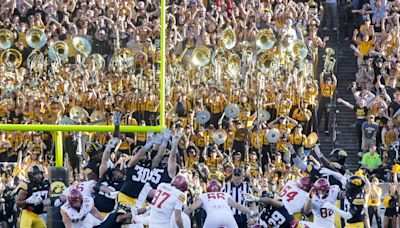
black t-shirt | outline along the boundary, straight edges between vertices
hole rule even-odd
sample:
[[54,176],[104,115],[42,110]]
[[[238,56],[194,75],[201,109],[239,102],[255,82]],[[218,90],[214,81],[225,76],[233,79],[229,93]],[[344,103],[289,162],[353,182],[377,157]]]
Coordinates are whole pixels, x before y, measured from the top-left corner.
[[366,117],[368,113],[368,108],[366,107],[360,107],[357,105],[355,105],[353,109],[356,113],[357,119],[366,119]]
[[390,109],[388,110],[393,109],[393,113],[392,114],[396,113],[399,109],[400,108],[400,104],[398,102],[394,101],[392,101],[389,106],[388,109]]

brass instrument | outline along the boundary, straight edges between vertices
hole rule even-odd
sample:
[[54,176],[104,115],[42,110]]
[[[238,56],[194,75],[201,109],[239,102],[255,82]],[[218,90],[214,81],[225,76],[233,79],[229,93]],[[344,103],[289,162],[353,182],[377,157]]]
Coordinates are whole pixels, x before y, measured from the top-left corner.
[[266,73],[270,70],[273,65],[278,63],[278,59],[270,53],[265,53],[260,55],[257,61],[257,64],[259,69],[262,73]]
[[133,60],[133,55],[131,50],[127,48],[123,48],[116,50],[113,54],[112,58],[111,58],[109,66],[109,70],[113,71],[114,72],[120,72],[123,70],[128,68],[134,64],[132,64]]
[[86,60],[86,64],[89,70],[98,72],[104,70],[105,64],[105,59],[100,54],[96,53],[95,54],[91,54]]
[[324,68],[323,72],[326,73],[332,73],[336,63],[336,59],[334,58],[335,52],[332,48],[326,48],[326,54],[322,57],[324,57]]
[[206,123],[210,120],[211,116],[210,112],[206,110],[204,111],[200,111],[196,116],[196,120],[199,124],[203,124],[202,125]]
[[315,147],[316,143],[317,145],[318,139],[318,135],[314,132],[310,133],[307,137],[306,143],[305,147],[307,148],[311,148]]
[[87,111],[81,107],[79,106],[76,106],[72,107],[69,113],[71,119],[76,122],[81,123],[85,121],[87,119],[88,115]]
[[295,40],[293,46],[293,55],[301,60],[303,60],[307,57],[308,51],[306,44],[303,41],[299,40]]
[[225,56],[225,52],[223,48],[217,48],[213,53],[211,59],[211,61],[212,65],[216,66],[216,64],[221,63],[219,64],[225,65],[227,62],[226,58],[223,56]]
[[22,63],[22,55],[19,51],[15,49],[10,48],[3,51],[0,56],[0,62],[9,68],[18,68]]
[[210,61],[211,54],[209,49],[205,47],[198,47],[200,48],[195,48],[192,53],[192,61],[195,66],[202,67],[207,65]]
[[46,44],[47,38],[45,33],[43,30],[35,28],[31,28],[33,29],[29,29],[26,34],[26,41],[29,46],[34,49],[40,49]]
[[236,44],[236,36],[234,30],[230,28],[226,28],[222,33],[221,37],[222,43],[226,50],[227,49],[232,49]]
[[73,47],[77,52],[85,57],[89,55],[91,51],[91,46],[89,42],[85,39],[81,37],[77,36],[72,39],[72,43]]
[[226,140],[227,138],[227,134],[225,130],[223,129],[219,129],[215,131],[214,131],[212,135],[213,142],[218,145],[219,145],[223,144]]
[[276,42],[276,38],[273,31],[270,29],[262,29],[256,36],[256,43],[257,47],[263,50],[267,50],[273,47]]
[[14,40],[14,35],[10,30],[6,29],[0,29],[0,49],[2,50],[10,48],[13,44]]
[[32,71],[36,73],[40,72],[43,70],[45,61],[43,53],[38,50],[40,49],[34,49],[30,54],[27,59],[27,65],[28,69],[32,72]]
[[229,57],[227,65],[227,70],[231,75],[235,76],[239,73],[241,66],[241,60],[238,54],[233,54]]
[[278,142],[279,139],[281,135],[279,130],[277,128],[273,128],[269,130],[266,136],[267,139],[269,143],[273,144]]
[[106,121],[107,118],[106,117],[104,113],[105,112],[98,111],[100,110],[95,110],[90,116],[89,118],[92,125],[93,124],[100,124]]
[[63,41],[56,41],[50,46],[49,51],[49,56],[52,61],[58,61],[56,60],[62,61],[66,60],[68,57],[69,49],[67,43]]

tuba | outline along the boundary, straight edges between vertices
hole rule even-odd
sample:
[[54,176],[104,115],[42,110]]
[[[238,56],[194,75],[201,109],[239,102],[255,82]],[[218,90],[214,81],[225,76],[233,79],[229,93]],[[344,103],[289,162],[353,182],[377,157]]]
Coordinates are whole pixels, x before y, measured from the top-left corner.
[[241,60],[239,56],[240,55],[235,54],[231,54],[228,60],[227,66],[227,70],[231,75],[235,76],[240,71],[241,65]]
[[0,56],[0,62],[6,66],[8,68],[17,68],[21,65],[22,61],[22,55],[19,51],[15,49],[10,48],[3,51]]
[[324,67],[323,72],[327,74],[330,73],[332,73],[336,63],[336,59],[334,58],[335,52],[332,48],[326,48],[326,54],[322,57],[324,57]]
[[63,41],[56,41],[50,46],[49,51],[49,56],[52,61],[58,61],[56,60],[62,61],[66,60],[68,57],[69,49],[67,43],[66,43]]
[[273,64],[277,63],[277,60],[275,56],[274,56],[270,53],[265,53],[260,55],[257,61],[257,63],[259,70],[263,73],[267,73],[270,68],[271,68]]
[[303,41],[299,40],[295,40],[293,46],[293,55],[301,60],[303,60],[307,57],[308,51],[306,44]]
[[202,67],[207,65],[208,63],[209,65],[211,55],[210,50],[206,47],[198,47],[200,48],[195,48],[192,53],[192,61],[195,66]]
[[26,41],[29,46],[34,49],[40,49],[46,44],[47,38],[45,33],[43,30],[35,28],[31,28],[33,29],[29,29],[26,34]]
[[13,44],[14,40],[14,35],[10,30],[6,29],[0,29],[0,49],[2,50],[10,48]]
[[276,38],[273,31],[270,29],[262,29],[256,36],[256,43],[257,47],[263,50],[267,50],[273,47],[276,42]]
[[86,60],[86,64],[89,70],[92,71],[98,72],[104,70],[105,65],[105,61],[104,57],[97,53],[93,54],[91,54]]
[[89,55],[91,51],[91,46],[89,42],[84,38],[77,36],[72,39],[72,45],[73,47],[79,54],[84,56],[85,57]]
[[234,30],[230,28],[223,30],[221,37],[222,43],[222,44],[225,48],[226,49],[232,49],[236,44],[236,36]]
[[217,48],[213,53],[211,59],[211,63],[215,66],[217,65],[215,64],[222,63],[220,64],[225,65],[227,62],[226,58],[224,57],[225,53],[226,52],[222,49],[224,48]]
[[111,58],[109,66],[109,70],[110,70],[114,72],[119,72],[123,69],[126,69],[133,65],[132,63],[133,61],[133,55],[131,50],[127,48],[123,48],[116,50],[113,54],[112,58]]
[[277,143],[281,135],[279,130],[277,128],[273,128],[269,130],[266,136],[267,141],[272,144]]

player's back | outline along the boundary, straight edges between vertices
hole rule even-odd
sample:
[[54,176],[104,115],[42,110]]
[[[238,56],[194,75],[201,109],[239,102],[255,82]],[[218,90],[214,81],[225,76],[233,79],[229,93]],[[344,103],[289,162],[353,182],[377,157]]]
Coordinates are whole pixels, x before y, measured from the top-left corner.
[[225,210],[231,212],[231,209],[228,204],[228,200],[231,196],[229,194],[222,192],[208,192],[210,193],[205,193],[201,194],[199,198],[201,199],[203,208],[207,213],[208,214],[215,212],[217,210]]
[[185,198],[185,193],[166,183],[162,183],[158,185],[155,195],[151,203],[150,222],[152,224],[170,224],[171,215],[175,209],[181,210],[186,197]]
[[334,227],[334,219],[335,221],[334,211],[323,207],[326,201],[334,205],[336,205],[336,203],[340,190],[339,186],[335,185],[334,185],[330,187],[330,188],[328,196],[324,199],[319,198],[318,196],[314,194],[311,199],[312,205],[312,210],[314,217],[314,223],[326,227]]
[[76,188],[81,192],[83,197],[93,198],[92,197],[92,186],[97,182],[93,180],[89,180],[89,181],[78,182],[77,184],[70,186],[63,191],[63,195],[68,196],[69,193],[72,188]]
[[305,202],[309,194],[309,193],[298,187],[296,182],[292,181],[288,181],[284,187],[282,189],[279,194],[280,199],[281,198],[282,202],[289,213],[289,214],[293,215],[293,214],[301,211],[305,204]]

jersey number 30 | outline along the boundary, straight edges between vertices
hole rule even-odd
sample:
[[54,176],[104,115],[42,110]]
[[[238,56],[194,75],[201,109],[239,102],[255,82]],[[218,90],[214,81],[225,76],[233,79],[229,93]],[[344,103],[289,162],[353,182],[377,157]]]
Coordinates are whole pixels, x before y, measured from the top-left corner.
[[171,195],[167,192],[161,190],[157,190],[153,199],[151,203],[156,206],[156,207],[161,208],[162,205]]

